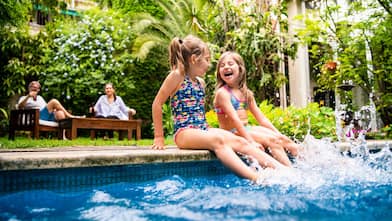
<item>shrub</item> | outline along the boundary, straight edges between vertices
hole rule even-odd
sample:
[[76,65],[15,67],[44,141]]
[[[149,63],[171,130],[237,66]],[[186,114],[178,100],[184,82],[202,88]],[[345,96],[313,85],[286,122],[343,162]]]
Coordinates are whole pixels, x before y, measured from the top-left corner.
[[[336,140],[335,118],[333,109],[328,107],[321,107],[316,103],[310,103],[306,108],[298,108],[291,106],[286,109],[283,109],[279,107],[275,107],[266,101],[260,103],[259,107],[262,112],[280,132],[294,139],[302,141],[306,134],[310,133],[317,138],[329,137]],[[216,114],[212,109],[206,113],[207,121],[211,127],[219,127],[219,126]],[[259,125],[252,114],[248,113],[250,125]]]

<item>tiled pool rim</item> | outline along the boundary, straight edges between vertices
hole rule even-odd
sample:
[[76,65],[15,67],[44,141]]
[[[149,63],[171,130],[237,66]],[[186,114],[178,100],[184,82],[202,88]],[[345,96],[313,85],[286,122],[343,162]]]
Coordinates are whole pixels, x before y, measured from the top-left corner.
[[[169,146],[164,150],[154,150],[149,146],[76,146],[72,147],[41,148],[27,149],[0,149],[0,171],[15,170],[44,169],[83,167],[106,166],[124,165],[150,163],[186,162],[195,161],[201,161],[216,160],[215,156],[212,152],[205,150],[183,150],[173,146]],[[387,145],[392,149],[392,140],[370,140],[366,142],[370,150],[379,149]],[[345,151],[349,149],[350,143],[342,143],[337,145],[341,151]]]

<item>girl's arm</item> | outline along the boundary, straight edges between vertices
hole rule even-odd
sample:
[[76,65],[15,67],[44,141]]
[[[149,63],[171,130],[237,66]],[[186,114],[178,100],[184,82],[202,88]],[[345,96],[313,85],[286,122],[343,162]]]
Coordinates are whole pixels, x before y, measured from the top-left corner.
[[279,130],[276,128],[274,126],[266,116],[262,113],[258,107],[254,98],[253,97],[251,101],[249,104],[249,109],[261,127],[262,126],[263,126],[275,132],[280,134]]
[[154,128],[154,140],[153,149],[164,149],[164,137],[162,117],[162,107],[169,97],[175,93],[184,78],[178,71],[174,70],[168,75],[162,84],[153,102],[152,107],[152,116]]
[[232,122],[239,135],[243,137],[250,142],[254,142],[253,138],[252,137],[247,131],[243,124],[243,123],[231,103],[231,94],[226,90],[222,88],[220,88],[216,93],[215,102],[216,106],[219,106],[223,111],[227,117],[226,120]]

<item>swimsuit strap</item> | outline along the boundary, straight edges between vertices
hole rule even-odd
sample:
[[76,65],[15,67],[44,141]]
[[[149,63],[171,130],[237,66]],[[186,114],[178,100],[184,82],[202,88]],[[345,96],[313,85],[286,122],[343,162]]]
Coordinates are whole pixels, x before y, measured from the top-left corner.
[[231,95],[231,102],[235,110],[243,109],[247,109],[247,104],[246,100],[241,100],[236,97],[231,88],[226,85],[224,85],[224,87]]

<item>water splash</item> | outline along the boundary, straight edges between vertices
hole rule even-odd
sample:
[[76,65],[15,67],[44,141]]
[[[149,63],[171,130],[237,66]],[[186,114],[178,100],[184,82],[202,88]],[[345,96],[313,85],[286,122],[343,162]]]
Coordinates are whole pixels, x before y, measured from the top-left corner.
[[302,144],[304,150],[293,165],[293,169],[281,169],[275,170],[265,169],[259,171],[260,176],[259,185],[278,185],[282,187],[291,187],[315,189],[320,188],[331,188],[342,185],[350,185],[354,183],[362,182],[366,183],[371,182],[377,182],[378,185],[392,183],[392,154],[387,144],[382,150],[375,154],[371,154],[366,142],[349,143],[350,147],[347,151],[341,152],[340,143],[334,143],[327,139],[317,139],[308,134]]

